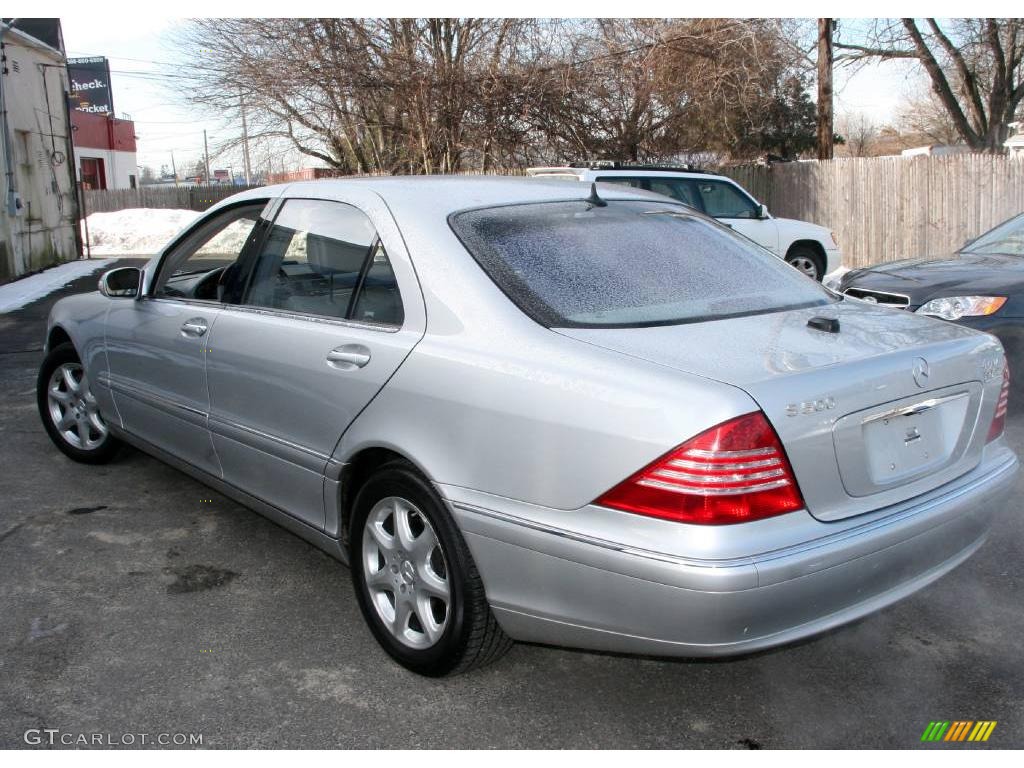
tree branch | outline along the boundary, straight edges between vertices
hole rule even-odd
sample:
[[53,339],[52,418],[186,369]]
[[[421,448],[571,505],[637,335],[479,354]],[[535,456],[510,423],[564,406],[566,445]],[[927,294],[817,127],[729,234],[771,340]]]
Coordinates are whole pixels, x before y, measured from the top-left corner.
[[933,90],[936,94],[953,119],[955,125],[967,144],[973,148],[980,148],[981,140],[968,121],[954,95],[944,73],[932,53],[913,19],[904,18],[902,22],[915,47],[920,61],[931,78]]

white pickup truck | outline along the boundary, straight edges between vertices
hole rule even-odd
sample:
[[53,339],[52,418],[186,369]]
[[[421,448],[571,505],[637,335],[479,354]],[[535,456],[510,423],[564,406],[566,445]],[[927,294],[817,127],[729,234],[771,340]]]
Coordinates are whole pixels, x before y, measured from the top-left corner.
[[526,172],[533,177],[572,178],[585,182],[619,183],[669,196],[708,214],[759,244],[817,281],[842,266],[842,257],[834,234],[824,227],[802,221],[772,217],[765,206],[754,199],[745,189],[729,178],[701,171],[663,166],[625,164],[609,161],[598,161],[577,166],[530,168]]

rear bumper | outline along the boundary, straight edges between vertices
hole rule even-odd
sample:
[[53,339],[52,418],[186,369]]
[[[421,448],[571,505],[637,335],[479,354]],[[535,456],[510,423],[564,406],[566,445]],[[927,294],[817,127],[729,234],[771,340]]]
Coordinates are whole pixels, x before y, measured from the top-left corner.
[[1014,485],[1019,466],[1011,450],[1000,446],[973,472],[922,497],[854,522],[809,524],[819,535],[762,554],[743,557],[693,559],[671,553],[642,550],[508,513],[449,498],[484,582],[494,613],[508,635],[519,640],[620,652],[696,657],[745,653],[797,640],[867,615],[918,590],[963,562],[983,543],[991,521]]

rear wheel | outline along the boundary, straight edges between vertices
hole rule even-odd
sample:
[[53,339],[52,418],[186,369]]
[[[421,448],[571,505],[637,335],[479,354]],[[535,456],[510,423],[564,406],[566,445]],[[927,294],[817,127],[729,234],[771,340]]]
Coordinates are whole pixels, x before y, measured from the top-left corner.
[[366,482],[356,497],[350,539],[351,572],[360,608],[376,639],[395,660],[414,672],[430,676],[456,674],[494,661],[507,651],[512,641],[504,634],[490,610],[474,561],[457,527],[431,486],[406,462],[393,462],[380,469]]
[[85,463],[104,463],[113,458],[121,444],[110,433],[101,414],[76,350],[69,341],[52,349],[44,360],[37,379],[37,405],[45,428],[50,438],[61,451],[74,460]]
[[806,245],[797,245],[790,249],[785,258],[786,262],[814,280],[821,282],[824,275],[824,265],[820,255],[813,247]]

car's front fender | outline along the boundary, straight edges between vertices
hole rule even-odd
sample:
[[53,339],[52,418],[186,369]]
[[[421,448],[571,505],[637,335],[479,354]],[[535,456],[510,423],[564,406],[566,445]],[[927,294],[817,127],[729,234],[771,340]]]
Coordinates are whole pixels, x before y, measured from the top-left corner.
[[[116,412],[109,391],[100,386],[101,374],[108,372],[108,366],[105,345],[105,326],[107,312],[111,301],[97,291],[69,296],[57,301],[51,309],[48,319],[44,349],[49,352],[51,339],[62,337],[58,330],[71,341],[82,363],[94,394],[99,401],[102,415],[119,423],[113,417]],[[117,299],[125,302],[131,299]]]

